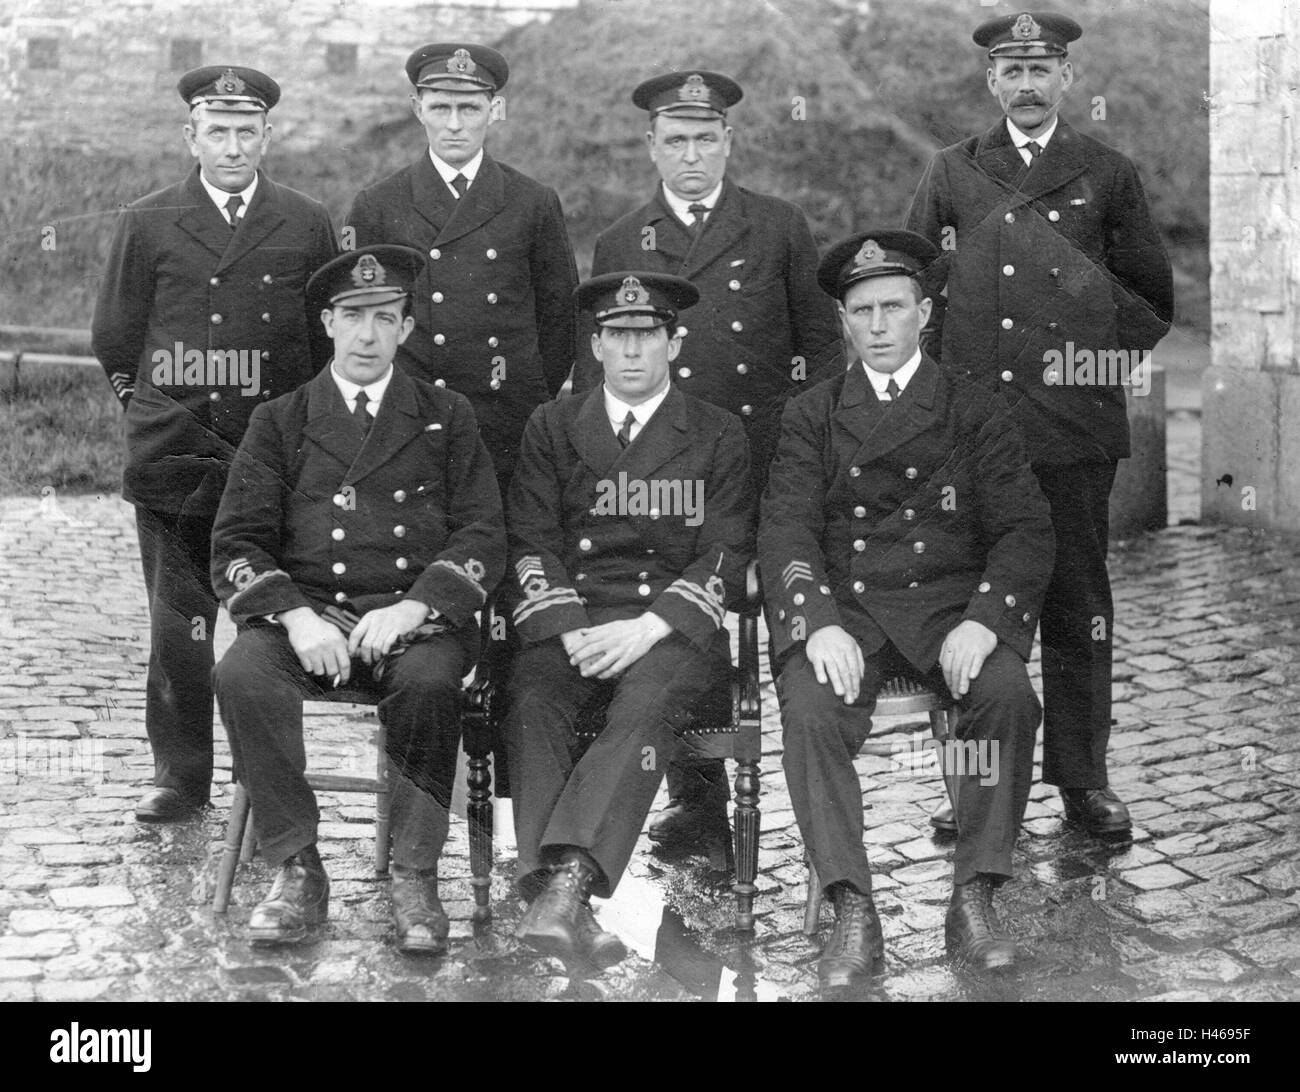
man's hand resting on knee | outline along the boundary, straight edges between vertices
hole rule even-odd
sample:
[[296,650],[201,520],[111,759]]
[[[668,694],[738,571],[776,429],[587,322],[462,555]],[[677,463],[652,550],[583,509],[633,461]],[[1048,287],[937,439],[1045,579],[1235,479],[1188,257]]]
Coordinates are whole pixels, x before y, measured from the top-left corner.
[[842,698],[847,706],[857,701],[865,667],[861,650],[856,640],[840,626],[832,625],[817,629],[806,641],[805,652],[819,683],[831,685],[836,695]]
[[613,678],[636,662],[656,644],[672,632],[672,627],[658,615],[648,611],[636,618],[614,621],[561,634],[561,639],[571,664],[578,668],[582,677]]
[[292,648],[304,670],[313,675],[330,679],[336,676],[345,684],[349,679],[351,670],[350,657],[347,640],[336,626],[320,617],[310,607],[299,607],[278,614],[276,619],[286,630]]
[[969,692],[971,680],[977,677],[985,661],[995,648],[998,640],[994,632],[979,622],[967,618],[949,632],[942,645],[939,660],[946,682],[954,698],[961,698]]

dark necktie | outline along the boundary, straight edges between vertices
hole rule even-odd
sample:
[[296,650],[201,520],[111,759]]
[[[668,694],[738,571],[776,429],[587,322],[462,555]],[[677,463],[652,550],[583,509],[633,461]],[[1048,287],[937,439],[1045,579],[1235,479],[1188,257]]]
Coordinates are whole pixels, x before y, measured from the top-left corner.
[[242,206],[244,202],[242,196],[238,194],[233,194],[227,201],[225,208],[232,230],[236,229],[239,222],[238,211]]
[[373,419],[367,408],[369,401],[364,389],[358,391],[352,416],[357,423],[363,436],[367,435]]
[[708,211],[707,206],[699,203],[693,203],[687,207],[693,218],[690,227],[692,234],[696,236],[701,235],[705,222],[705,215]]
[[464,196],[469,186],[469,181],[463,174],[459,173],[452,179],[451,183],[456,192],[458,200]]
[[622,448],[626,448],[631,441],[631,430],[636,421],[634,412],[630,411],[629,412],[617,434],[617,438]]
[[1031,156],[1029,166],[1032,166],[1034,162],[1043,153],[1043,149],[1036,141],[1028,141],[1022,148],[1029,152]]
[[897,402],[901,395],[901,391],[897,384],[892,376],[888,380],[885,393],[889,396],[888,400],[881,398],[880,400],[882,407],[887,408],[891,406]]

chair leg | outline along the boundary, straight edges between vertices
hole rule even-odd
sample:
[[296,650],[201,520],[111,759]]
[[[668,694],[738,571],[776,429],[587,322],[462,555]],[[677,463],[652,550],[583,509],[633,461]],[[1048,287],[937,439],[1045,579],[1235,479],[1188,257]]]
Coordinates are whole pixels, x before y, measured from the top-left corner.
[[804,935],[813,936],[818,932],[820,913],[823,897],[821,882],[814,864],[810,856],[805,851],[805,858],[808,869],[808,884],[803,929]]
[[957,739],[957,724],[959,712],[954,706],[947,709],[932,710],[929,715],[932,733],[935,739],[941,746],[941,767],[943,771],[943,779],[948,798],[956,821],[959,780],[956,774],[947,770],[947,763],[942,761],[944,753],[942,747],[945,742]]
[[467,772],[468,798],[467,812],[470,845],[471,882],[475,903],[471,919],[478,924],[491,920],[490,890],[493,855],[493,813],[491,788],[492,778],[490,761],[485,753],[469,758]]
[[761,790],[759,764],[754,761],[738,763],[735,785],[735,805],[734,813],[736,882],[734,886],[737,901],[736,916],[736,928],[741,932],[753,931],[753,902],[756,891],[760,824],[759,798]]
[[251,833],[252,825],[249,821],[250,805],[249,795],[242,784],[236,784],[234,797],[227,825],[225,842],[217,876],[213,900],[213,912],[220,915],[226,912],[233,885],[234,875],[241,858],[241,850],[247,833]]
[[375,871],[377,876],[385,876],[389,870],[391,841],[390,834],[390,805],[389,768],[386,744],[386,733],[384,727],[381,723],[376,731],[376,778],[379,788],[376,793],[376,824]]

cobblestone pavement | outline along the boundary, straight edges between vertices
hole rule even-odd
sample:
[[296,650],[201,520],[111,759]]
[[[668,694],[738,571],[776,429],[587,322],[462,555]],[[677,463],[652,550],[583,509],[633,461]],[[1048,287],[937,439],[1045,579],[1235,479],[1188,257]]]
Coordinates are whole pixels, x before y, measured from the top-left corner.
[[[815,998],[815,960],[830,927],[827,909],[819,938],[801,933],[805,878],[800,841],[780,770],[780,734],[771,687],[766,689],[761,871],[756,934],[749,940],[731,930],[732,897],[697,859],[661,859],[644,842],[617,897],[598,912],[634,949],[627,962],[599,977],[570,977],[559,963],[521,950],[509,934],[521,910],[510,883],[514,855],[499,835],[492,925],[477,932],[471,924],[466,827],[456,820],[443,867],[443,890],[453,922],[450,955],[428,962],[394,954],[385,882],[372,874],[372,804],[362,796],[322,796],[321,849],[334,885],[330,921],[313,942],[297,950],[250,950],[240,932],[269,877],[258,860],[241,870],[229,915],[215,918],[208,905],[229,797],[229,759],[220,730],[217,801],[200,821],[171,827],[136,824],[131,807],[152,774],[142,720],[146,625],[130,510],[118,497],[0,499],[0,895],[0,999],[162,999]],[[1192,524],[1115,545],[1112,564],[1118,607],[1112,777],[1137,822],[1132,845],[1108,847],[1064,826],[1055,791],[1035,786],[1003,907],[1023,943],[1024,966],[999,980],[957,974],[944,963],[942,933],[953,845],[931,837],[926,819],[943,792],[935,775],[910,772],[888,756],[860,758],[871,853],[887,945],[887,968],[870,993],[893,999],[1279,999],[1300,997],[1300,662],[1300,539]],[[321,767],[360,773],[372,762],[373,713],[321,705],[309,710],[309,753]],[[1196,519],[1196,417],[1185,413],[1170,418],[1171,523]],[[877,725],[904,746],[925,729],[896,721]]]

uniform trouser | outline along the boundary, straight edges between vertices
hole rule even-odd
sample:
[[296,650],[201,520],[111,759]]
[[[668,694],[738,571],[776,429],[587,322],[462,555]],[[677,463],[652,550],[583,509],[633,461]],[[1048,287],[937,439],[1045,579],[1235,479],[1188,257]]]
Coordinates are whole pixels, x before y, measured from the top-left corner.
[[[319,810],[305,776],[302,700],[326,697],[326,689],[302,668],[283,628],[271,625],[244,627],[213,673],[217,699],[230,741],[236,775],[249,793],[257,842],[272,867],[316,841]],[[460,737],[461,682],[467,660],[461,638],[449,633],[418,641],[398,656],[388,658],[381,680],[373,680],[366,665],[354,659],[351,686],[378,697],[378,715],[386,730],[389,765],[392,859],[399,866],[424,869],[435,867],[448,832],[448,813]]]
[[156,786],[176,789],[199,804],[208,801],[213,762],[213,696],[211,678],[214,660],[213,633],[219,605],[210,582],[211,518],[192,519],[163,514],[137,505],[136,518],[143,573],[150,616],[150,652],[146,678],[146,728],[154,758]]
[[[556,861],[568,846],[583,849],[595,859],[603,874],[592,888],[595,894],[608,898],[623,874],[663,776],[677,733],[688,723],[694,703],[711,687],[730,686],[730,664],[725,633],[709,651],[698,650],[679,634],[673,632],[613,680],[585,679],[571,666],[558,636],[523,649],[516,658],[510,686],[509,708],[503,730],[508,750],[521,882]],[[580,715],[598,705],[605,705],[605,727],[583,754],[575,729]]]
[[1044,782],[1068,788],[1099,788],[1107,785],[1106,755],[1111,727],[1113,604],[1107,569],[1109,497],[1116,471],[1116,463],[1035,466],[1035,473],[1050,506],[1056,541],[1055,564],[1040,618],[1044,719]]
[[[828,684],[819,683],[802,647],[790,655],[777,681],[784,741],[783,765],[795,816],[823,888],[842,881],[870,894],[870,869],[864,844],[862,788],[853,761],[868,734],[878,686],[901,668],[901,658],[889,647],[866,657],[859,702],[847,707]],[[962,741],[977,741],[977,747],[963,749],[964,768],[953,762],[958,775],[957,806],[958,838],[954,858],[954,883],[970,883],[979,872],[1010,877],[1014,843],[1027,803],[1032,780],[1033,749],[1041,710],[1023,661],[1009,648],[999,642],[962,700],[957,735]],[[937,667],[921,678],[934,687],[947,687]],[[972,749],[987,762],[985,777],[970,759]],[[902,771],[887,776],[908,776]]]

